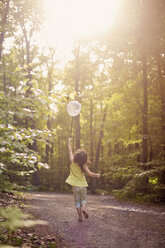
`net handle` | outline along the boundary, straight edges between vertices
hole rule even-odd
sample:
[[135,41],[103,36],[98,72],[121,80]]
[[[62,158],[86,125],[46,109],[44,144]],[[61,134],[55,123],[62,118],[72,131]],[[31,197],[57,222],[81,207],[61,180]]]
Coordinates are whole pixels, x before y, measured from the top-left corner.
[[69,137],[71,138],[72,134],[73,120],[73,118],[72,116],[71,123],[70,133]]

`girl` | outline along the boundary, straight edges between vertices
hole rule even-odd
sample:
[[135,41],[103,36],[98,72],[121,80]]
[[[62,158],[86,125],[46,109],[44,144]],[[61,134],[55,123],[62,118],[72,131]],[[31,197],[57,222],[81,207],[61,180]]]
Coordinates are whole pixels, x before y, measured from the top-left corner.
[[84,174],[85,171],[89,176],[99,178],[101,174],[91,172],[88,167],[88,159],[86,151],[79,148],[73,156],[71,145],[71,138],[69,138],[68,145],[69,154],[70,162],[70,172],[69,176],[66,180],[65,182],[71,185],[73,189],[73,193],[75,201],[76,208],[78,213],[78,221],[82,221],[82,213],[86,219],[87,218],[89,217],[87,212],[85,208],[86,204],[87,188],[88,185]]

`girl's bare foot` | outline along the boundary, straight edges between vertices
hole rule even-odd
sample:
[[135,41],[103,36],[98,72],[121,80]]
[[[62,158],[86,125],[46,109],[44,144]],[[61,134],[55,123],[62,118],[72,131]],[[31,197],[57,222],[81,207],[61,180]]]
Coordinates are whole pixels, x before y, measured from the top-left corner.
[[77,218],[77,221],[82,222],[82,218]]
[[84,216],[86,219],[90,217],[89,216],[88,213],[84,210],[82,210],[82,212]]

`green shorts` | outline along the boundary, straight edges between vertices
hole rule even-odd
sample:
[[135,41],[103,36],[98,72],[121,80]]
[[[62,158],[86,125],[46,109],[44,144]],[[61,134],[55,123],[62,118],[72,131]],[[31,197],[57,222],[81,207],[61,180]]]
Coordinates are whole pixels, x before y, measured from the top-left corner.
[[87,192],[87,188],[85,187],[80,187],[74,186],[73,189],[73,193],[75,201],[75,204],[76,208],[80,208],[82,205],[82,203],[86,203]]

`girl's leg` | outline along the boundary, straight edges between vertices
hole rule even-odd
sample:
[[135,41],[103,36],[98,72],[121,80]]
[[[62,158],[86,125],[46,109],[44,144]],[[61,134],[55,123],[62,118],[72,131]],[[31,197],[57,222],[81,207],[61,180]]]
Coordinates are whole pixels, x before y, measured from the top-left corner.
[[82,214],[81,207],[76,207],[78,213],[79,219],[77,220],[82,221]]
[[80,191],[79,187],[73,187],[73,193],[75,201],[75,204],[78,215],[78,220],[81,221],[82,221],[82,213],[81,208],[80,195]]
[[82,211],[86,211],[86,202],[82,202],[81,205],[81,209]]
[[88,218],[89,216],[86,211],[86,204],[87,192],[87,188],[83,188],[82,190],[81,203],[81,209],[83,214],[85,218]]
[[82,212],[85,218],[89,218],[89,216],[86,210],[85,203],[82,203],[82,208],[81,206]]

